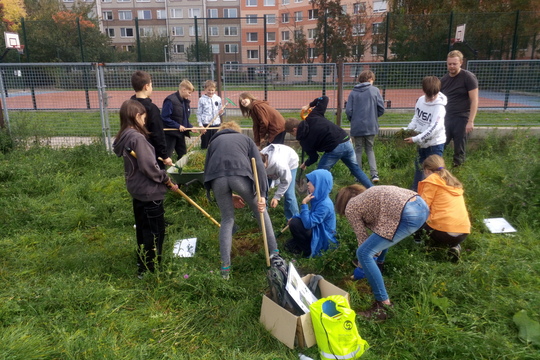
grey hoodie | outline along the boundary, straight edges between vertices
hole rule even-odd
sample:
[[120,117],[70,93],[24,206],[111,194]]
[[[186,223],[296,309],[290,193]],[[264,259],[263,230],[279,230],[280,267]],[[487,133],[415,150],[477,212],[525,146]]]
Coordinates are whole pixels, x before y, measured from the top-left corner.
[[376,135],[379,130],[378,118],[384,114],[384,102],[382,97],[378,88],[374,86],[369,82],[364,82],[356,85],[349,95],[346,106],[346,114],[351,123],[351,127],[350,136],[365,136]]
[[[155,150],[143,135],[134,129],[128,128],[113,142],[113,150],[118,157],[123,156],[126,184],[127,189],[133,198],[142,201],[154,201],[163,200],[164,196],[168,189],[164,183],[168,178],[166,171],[160,169],[155,159]],[[137,157],[135,157],[129,153],[128,148],[134,151]]]

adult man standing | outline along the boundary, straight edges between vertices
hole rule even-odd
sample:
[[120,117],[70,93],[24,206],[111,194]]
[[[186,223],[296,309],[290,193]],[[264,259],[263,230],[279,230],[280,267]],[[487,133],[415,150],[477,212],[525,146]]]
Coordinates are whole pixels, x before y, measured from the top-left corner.
[[351,129],[350,133],[354,141],[356,158],[360,168],[362,168],[362,153],[364,148],[365,150],[370,169],[371,181],[376,184],[379,180],[374,150],[373,149],[375,135],[377,135],[379,130],[378,118],[384,114],[384,102],[382,97],[378,88],[373,86],[375,79],[375,74],[369,70],[364,70],[359,75],[358,82],[349,95],[346,107],[346,113],[351,125]]
[[452,139],[454,142],[454,148],[453,163],[454,167],[462,165],[465,159],[467,135],[474,129],[474,122],[478,107],[478,82],[476,76],[472,73],[461,68],[463,61],[463,55],[459,50],[454,50],[449,53],[447,57],[447,65],[448,73],[441,80],[441,92],[447,97],[448,101],[446,108],[445,124],[446,134],[446,147]]

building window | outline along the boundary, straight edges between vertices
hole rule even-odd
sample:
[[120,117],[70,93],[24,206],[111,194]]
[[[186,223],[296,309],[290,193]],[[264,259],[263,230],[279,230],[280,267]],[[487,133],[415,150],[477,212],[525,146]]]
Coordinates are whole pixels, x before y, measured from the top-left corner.
[[161,37],[167,36],[167,28],[163,26],[157,26],[153,28],[153,29],[156,34]]
[[118,12],[118,16],[119,20],[132,20],[132,12],[130,11],[121,10],[119,11]]
[[219,27],[215,26],[211,26],[209,27],[208,28],[208,35],[211,36],[219,36]]
[[148,20],[152,19],[151,10],[139,10],[138,13],[138,18],[142,20]]
[[201,36],[202,34],[202,30],[201,26],[197,26],[197,35],[195,32],[195,26],[189,26],[189,35],[192,36]]
[[257,0],[246,0],[246,6],[249,7],[256,7],[257,5]]
[[122,45],[121,48],[123,51],[130,52],[134,50],[134,49],[133,45]]
[[296,40],[301,39],[303,35],[303,31],[301,30],[294,30],[294,39]]
[[172,36],[184,36],[184,28],[181,26],[173,26],[172,29]]
[[365,35],[366,28],[366,24],[354,24],[352,28],[352,36],[361,36]]
[[150,2],[150,0],[136,0],[136,2]]
[[134,36],[134,32],[133,28],[120,28],[121,34],[120,36],[123,37],[132,37]]
[[212,53],[215,54],[219,54],[220,50],[219,48],[219,44],[213,44],[211,45]]
[[152,36],[152,28],[150,27],[139,27],[139,35],[142,37],[148,37]]
[[295,0],[295,3],[300,3],[304,0]]
[[184,53],[185,53],[185,45],[183,44],[174,44],[173,47],[173,53],[179,54]]
[[192,18],[196,17],[199,18],[200,16],[200,8],[192,8],[188,9],[188,18]]
[[183,18],[183,9],[181,8],[173,8],[169,10],[171,11],[170,12],[171,18]]
[[107,28],[107,33],[109,37],[114,38],[115,36],[115,29],[113,28]]
[[256,32],[248,32],[247,35],[247,41],[250,42],[257,42],[258,40],[258,33]]
[[289,15],[291,14],[287,13],[282,13],[281,16],[281,22],[284,23],[289,23]]
[[316,38],[317,34],[317,29],[315,28],[311,29],[308,29],[308,39],[312,39]]
[[375,13],[386,12],[387,10],[387,1],[374,1],[373,4],[373,12]]
[[267,32],[267,42],[275,42],[276,40],[276,33],[274,32]]
[[225,53],[238,53],[238,44],[225,44]]
[[117,0],[117,3],[124,3],[131,2],[131,0]]
[[[317,53],[317,49],[315,48],[308,48],[308,57],[310,58],[314,58],[318,57]],[[314,75],[312,70],[311,72],[310,69],[315,69],[315,76],[316,74],[316,68],[312,67],[309,67],[308,70],[308,74],[311,73],[311,75]]]
[[249,14],[247,15],[246,16],[246,24],[257,24],[258,22],[258,20],[257,15]]
[[238,27],[234,26],[226,26],[224,29],[224,35],[227,36],[238,36]]
[[383,25],[385,25],[381,22],[377,23],[374,23],[373,26],[373,31],[372,29],[373,34],[379,34],[384,32],[384,28]]
[[258,59],[259,57],[258,50],[247,50],[247,58],[250,59]]
[[264,0],[264,6],[274,6],[276,5],[275,0]]
[[166,19],[166,10],[156,10],[156,15],[157,19]]
[[103,20],[113,20],[113,12],[111,11],[103,11]]
[[359,2],[361,3],[357,3],[353,4],[353,14],[357,15],[365,12],[366,10],[366,3],[364,2]]
[[289,41],[290,39],[290,32],[288,31],[282,31],[281,34],[282,41]]
[[208,18],[218,18],[218,9],[207,9],[208,14]]
[[303,67],[301,66],[295,66],[294,69],[294,75],[297,76],[302,76],[303,71]]
[[316,20],[318,16],[318,10],[316,9],[311,9],[309,10],[308,11],[308,20]]
[[266,23],[269,24],[276,24],[276,15],[274,14],[267,14],[266,17]]
[[237,16],[237,9],[235,8],[225,8],[227,9],[223,9],[224,13],[224,18],[236,18]]
[[290,0],[282,0],[282,5],[289,5],[290,4]]
[[343,15],[347,14],[347,5],[343,5],[341,6],[342,8],[342,14],[345,14]]
[[371,46],[371,54],[375,56],[383,56],[384,54],[384,45],[378,45],[376,44]]
[[301,22],[303,18],[303,16],[302,11],[298,11],[294,13],[295,17],[295,22]]
[[290,68],[288,67],[283,67],[283,76],[289,76],[290,74]]
[[110,3],[113,1],[111,0],[101,0],[102,3]]

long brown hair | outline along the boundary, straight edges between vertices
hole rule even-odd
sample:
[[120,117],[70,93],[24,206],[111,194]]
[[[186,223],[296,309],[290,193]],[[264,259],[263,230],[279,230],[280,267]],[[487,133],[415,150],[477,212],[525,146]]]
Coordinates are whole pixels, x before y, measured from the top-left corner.
[[242,99],[251,99],[251,105],[255,99],[256,101],[256,99],[251,93],[247,92],[244,92],[239,95],[239,106],[243,116],[246,117],[250,117],[251,113],[251,107],[249,108],[242,105]]
[[116,136],[117,138],[128,128],[133,128],[144,135],[144,136],[148,138],[149,132],[144,125],[140,125],[135,117],[139,114],[145,114],[146,112],[145,108],[139,101],[135,100],[126,100],[121,106],[119,113],[120,121],[120,129]]
[[340,190],[336,196],[335,203],[335,209],[337,214],[343,215],[345,214],[345,210],[348,203],[352,198],[364,192],[367,189],[363,186],[358,184],[355,184],[344,187]]
[[422,165],[423,169],[431,171],[438,174],[445,182],[447,186],[458,188],[462,188],[463,186],[461,182],[446,169],[444,160],[441,156],[437,155],[431,155],[425,159]]

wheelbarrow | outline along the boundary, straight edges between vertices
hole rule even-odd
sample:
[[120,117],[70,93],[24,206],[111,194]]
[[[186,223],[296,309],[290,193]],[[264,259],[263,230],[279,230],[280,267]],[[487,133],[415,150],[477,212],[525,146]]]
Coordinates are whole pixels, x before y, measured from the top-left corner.
[[191,184],[198,182],[202,185],[204,185],[204,171],[192,172],[186,172],[182,169],[188,164],[189,158],[194,152],[190,152],[177,161],[175,165],[170,167],[167,171],[169,175],[177,184],[182,185],[188,186]]

